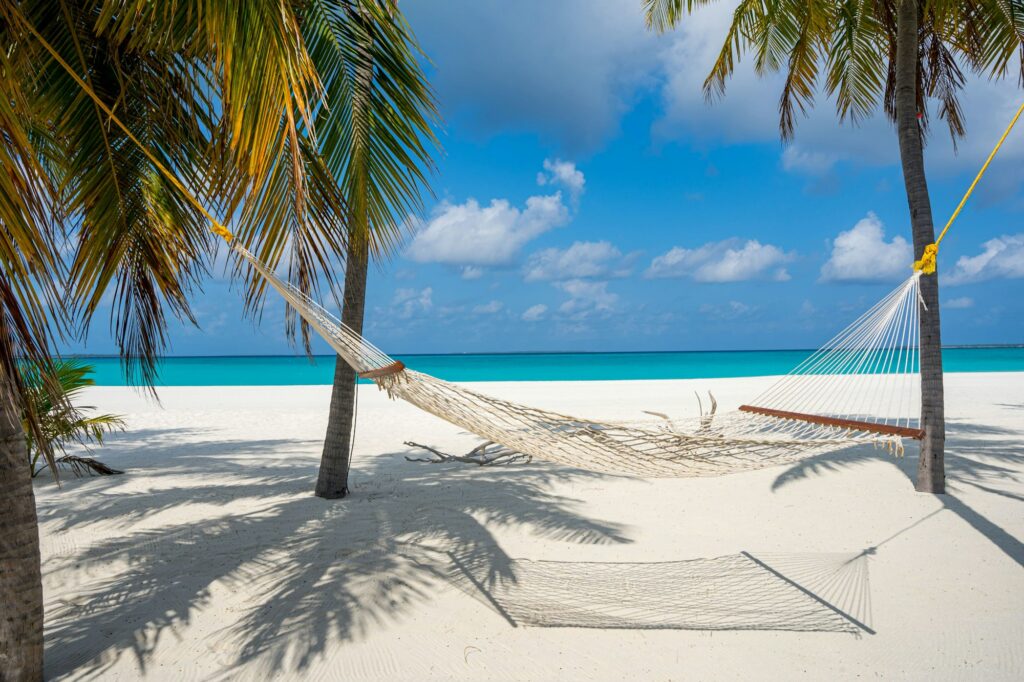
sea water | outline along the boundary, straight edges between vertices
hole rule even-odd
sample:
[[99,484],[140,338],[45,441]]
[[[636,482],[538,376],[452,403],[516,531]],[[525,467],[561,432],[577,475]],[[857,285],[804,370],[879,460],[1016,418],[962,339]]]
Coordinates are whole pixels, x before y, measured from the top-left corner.
[[[772,350],[768,351],[709,351],[618,353],[534,353],[423,355],[397,355],[408,367],[446,380],[462,382],[501,381],[644,380],[759,376],[785,374],[811,354],[811,350]],[[158,384],[165,386],[318,385],[329,384],[333,381],[334,356],[300,356],[249,356],[167,357],[160,363]],[[1024,372],[1024,346],[948,348],[943,351],[944,370],[948,372]],[[113,357],[88,357],[83,359],[94,366],[96,384],[104,386],[127,385],[119,360]]]

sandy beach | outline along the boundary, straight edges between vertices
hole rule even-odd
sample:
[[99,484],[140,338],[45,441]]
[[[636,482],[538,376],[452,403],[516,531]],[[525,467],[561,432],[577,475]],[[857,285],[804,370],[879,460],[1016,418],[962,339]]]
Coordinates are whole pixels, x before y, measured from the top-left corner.
[[[916,445],[900,460],[879,449],[850,450],[779,467],[715,478],[651,480],[599,475],[540,462],[492,468],[407,462],[407,439],[460,453],[478,443],[474,437],[364,385],[361,389],[351,498],[330,502],[311,496],[327,415],[330,386],[166,388],[159,405],[125,388],[92,388],[82,403],[126,415],[128,428],[94,454],[125,475],[37,482],[45,595],[47,677],[66,679],[147,679],[634,680],[770,678],[1022,679],[1024,667],[1024,374],[948,374],[948,496],[915,494]],[[592,418],[637,419],[646,408],[681,416],[697,414],[694,390],[713,390],[723,411],[760,392],[771,378],[682,381],[487,383],[475,388],[501,397]]]

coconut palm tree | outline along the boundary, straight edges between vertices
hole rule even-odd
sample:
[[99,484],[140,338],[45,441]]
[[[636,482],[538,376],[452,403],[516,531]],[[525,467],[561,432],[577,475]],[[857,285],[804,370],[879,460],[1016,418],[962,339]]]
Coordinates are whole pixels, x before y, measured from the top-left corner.
[[[330,67],[352,69],[341,57],[354,51],[346,36],[363,28],[340,29],[363,9],[380,14],[372,0],[225,0],[217,2],[126,0],[0,0],[0,226],[0,560],[0,679],[39,679],[42,674],[42,608],[37,521],[21,418],[23,411],[38,444],[46,439],[16,366],[22,360],[50,369],[55,345],[64,334],[82,333],[111,300],[111,326],[131,379],[152,387],[158,355],[166,348],[167,313],[194,322],[189,301],[214,259],[216,245],[207,228],[215,214],[231,224],[238,240],[273,268],[286,267],[290,281],[310,293],[335,286],[334,273],[347,254],[348,213],[342,188],[345,120],[354,92]],[[395,34],[381,31],[375,77],[392,84],[403,82],[408,45],[388,43]],[[238,261],[235,272],[245,281],[248,310],[259,313],[267,285]],[[324,32],[324,16],[334,18],[335,34]]]
[[[704,83],[706,97],[723,96],[727,80],[744,52],[751,51],[758,74],[783,71],[785,78],[779,105],[781,137],[786,141],[794,136],[796,113],[809,110],[819,85],[835,100],[839,118],[856,122],[872,114],[881,102],[884,112],[896,126],[911,221],[915,257],[920,260],[935,236],[922,150],[929,123],[928,97],[938,100],[938,116],[945,121],[954,142],[966,132],[959,98],[966,81],[962,68],[997,79],[1015,70],[1024,78],[1024,61],[1014,64],[1024,53],[1024,5],[1018,0],[874,0],[870,2],[759,2],[740,0],[719,55]],[[920,361],[922,380],[922,426],[924,430],[916,489],[922,492],[945,492],[944,455],[945,437],[938,280],[934,272],[921,277],[921,291],[925,306],[920,315]],[[712,0],[643,0],[648,24],[659,32],[675,27],[689,14]]]
[[[343,9],[351,14],[343,18],[324,11],[322,33],[338,36],[332,44],[347,48],[340,52],[311,50],[320,73],[331,73],[332,85],[352,94],[341,104],[348,108],[333,127],[318,125],[318,130],[337,143],[324,153],[330,168],[341,180],[342,193],[348,208],[348,249],[342,306],[342,321],[357,332],[362,332],[369,260],[388,255],[401,240],[403,219],[422,208],[419,195],[433,166],[431,155],[438,145],[433,129],[438,120],[434,96],[419,65],[419,49],[394,0],[378,0]],[[354,425],[357,375],[340,356],[336,358],[329,417],[315,494],[330,500],[348,495],[348,477]],[[401,59],[401,73],[387,62],[397,57]]]

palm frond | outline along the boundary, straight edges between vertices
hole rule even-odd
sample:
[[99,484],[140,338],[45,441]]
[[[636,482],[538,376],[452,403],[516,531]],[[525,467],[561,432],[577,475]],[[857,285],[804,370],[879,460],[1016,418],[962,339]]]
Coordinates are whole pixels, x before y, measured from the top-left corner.
[[[420,66],[421,52],[407,24],[392,3],[379,0],[309,1],[302,8],[299,19],[304,41],[321,83],[322,97],[313,108],[315,133],[285,142],[285,150],[266,183],[244,207],[238,227],[239,238],[273,268],[286,259],[288,279],[305,292],[317,291],[320,277],[335,296],[338,289],[334,272],[352,248],[379,259],[393,252],[402,241],[406,215],[422,210],[420,197],[433,166],[432,153],[439,147],[434,131],[438,117],[433,93]],[[238,263],[246,282],[247,309],[257,313],[262,305],[267,283]],[[287,190],[287,179],[302,175],[308,199]],[[286,330],[292,336],[297,328],[294,311],[287,309]],[[308,327],[301,325],[304,346],[309,350]],[[299,154],[290,153],[294,144]]]
[[[4,49],[0,54],[0,133],[0,229],[3,233],[0,245],[0,399],[23,408],[27,432],[42,437],[41,421],[17,367],[20,362],[29,361],[45,367],[50,367],[54,343],[66,328],[67,318],[61,305],[58,284],[64,276],[64,268],[57,248],[61,241],[63,213],[57,208],[58,189],[53,182],[40,149],[46,147],[47,130],[39,128],[29,99],[17,76],[33,68],[31,57],[24,50]],[[0,36],[5,46],[17,46],[24,41],[6,4],[0,6]],[[42,453],[49,463],[53,463],[53,452],[47,448]],[[48,383],[45,388],[48,394],[57,396],[55,388]]]
[[[885,115],[895,122],[896,0],[740,0],[718,56],[704,83],[704,96],[710,100],[723,95],[728,80],[745,51],[753,50],[755,71],[761,74],[785,69],[786,76],[779,101],[781,137],[785,140],[794,136],[797,111],[805,114],[813,104],[820,69],[826,69],[825,90],[835,97],[838,117],[857,123],[870,115],[880,101]],[[1024,86],[1024,4],[1019,0],[928,0],[919,4],[919,62],[917,95],[922,135],[929,131],[927,97],[939,99],[939,117],[946,122],[954,142],[965,134],[965,122],[959,98],[966,83],[962,65],[995,78],[1007,75],[1015,58],[1019,59],[1019,82]],[[643,7],[649,28],[662,31],[675,27],[689,14],[708,2],[697,0],[644,0]]]
[[310,0],[303,18],[303,29],[312,58],[322,79],[325,95],[316,117],[320,153],[334,176],[338,178],[349,209],[351,240],[364,243],[372,257],[383,258],[401,244],[406,215],[422,211],[421,192],[428,187],[428,176],[434,169],[433,155],[440,148],[435,130],[439,123],[435,97],[421,66],[422,54],[409,26],[391,0],[346,0],[342,2]]
[[643,11],[648,28],[661,32],[664,32],[676,27],[680,22],[685,14],[689,14],[699,7],[713,3],[716,0],[643,0]]
[[718,56],[703,84],[704,97],[710,101],[724,95],[727,80],[735,70],[736,64],[753,41],[751,37],[758,22],[763,15],[761,3],[756,0],[743,0],[734,11],[732,21]]
[[879,60],[879,55],[886,55],[888,49],[874,5],[875,0],[843,0],[837,7],[833,32],[834,37],[828,53],[826,89],[829,94],[835,96],[837,112],[841,121],[847,118],[856,123],[870,116],[883,95],[887,72],[885,60]]
[[27,398],[24,411],[26,422],[30,413],[35,415],[39,423],[38,432],[28,432],[29,464],[34,477],[38,472],[37,464],[41,454],[63,452],[65,456],[55,460],[52,455],[46,458],[52,471],[57,471],[57,466],[69,461],[65,445],[74,442],[82,445],[101,444],[106,433],[124,428],[124,422],[120,416],[110,414],[86,415],[95,408],[76,404],[83,389],[94,385],[93,367],[80,360],[70,359],[42,365],[25,362],[19,363],[19,371]]

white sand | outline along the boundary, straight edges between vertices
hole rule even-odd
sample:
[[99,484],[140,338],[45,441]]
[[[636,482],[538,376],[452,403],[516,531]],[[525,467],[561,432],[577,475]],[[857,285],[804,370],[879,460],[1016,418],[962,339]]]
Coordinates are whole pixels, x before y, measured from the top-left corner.
[[[326,419],[329,387],[172,388],[161,391],[162,408],[125,389],[93,389],[88,403],[128,416],[129,430],[96,453],[104,462],[129,472],[124,476],[67,480],[64,490],[38,483],[47,615],[47,673],[52,677],[122,679],[508,679],[883,678],[1024,679],[1024,374],[949,375],[948,497],[914,493],[915,447],[900,461],[873,449],[815,458],[798,465],[710,479],[642,480],[595,475],[541,463],[500,469],[407,463],[405,439],[462,452],[475,438],[368,388],[362,392],[351,498],[330,502],[311,497]],[[760,391],[767,379],[489,384],[477,387],[496,395],[596,418],[635,418],[644,409],[695,414],[694,389],[712,389],[725,410]]]

